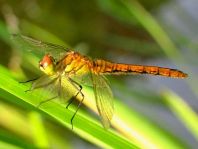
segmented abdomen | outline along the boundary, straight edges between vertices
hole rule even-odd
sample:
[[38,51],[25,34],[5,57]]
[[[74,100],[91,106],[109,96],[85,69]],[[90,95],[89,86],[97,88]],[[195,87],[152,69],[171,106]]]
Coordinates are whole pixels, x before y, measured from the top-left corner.
[[141,65],[125,64],[114,63],[102,60],[95,60],[97,61],[93,61],[93,69],[94,73],[111,74],[128,74],[135,73],[146,74],[159,75],[167,77],[180,78],[186,78],[187,76],[188,75],[179,70],[167,68],[160,67],[154,66],[145,66]]

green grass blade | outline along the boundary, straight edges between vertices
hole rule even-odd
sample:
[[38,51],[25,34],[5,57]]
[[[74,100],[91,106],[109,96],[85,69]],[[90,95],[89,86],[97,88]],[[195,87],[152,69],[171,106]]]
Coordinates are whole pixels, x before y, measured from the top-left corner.
[[10,144],[6,142],[0,141],[0,148],[3,149],[23,149],[20,147],[16,146],[12,144]]
[[195,137],[198,141],[198,115],[193,110],[184,100],[174,93],[170,91],[164,93],[165,100],[167,103],[167,104],[169,107],[178,118]]
[[[115,128],[122,134],[134,142],[139,146],[142,148],[163,148],[164,145],[168,148],[178,148],[187,147],[187,145],[183,143],[171,134],[165,131],[158,127],[153,123],[143,116],[142,116],[135,111],[124,105],[117,99],[116,101],[115,99],[115,113],[111,125]],[[94,101],[88,100],[89,101],[85,101],[85,105],[86,105],[93,110],[95,110],[92,105],[94,104]],[[85,97],[87,93],[91,91],[87,90],[85,92]],[[88,97],[91,99],[94,97]]]
[[[74,120],[74,128],[73,132],[77,134],[83,138],[104,148],[117,148],[121,147],[128,148],[138,148],[130,142],[124,139],[120,136],[113,132],[109,130],[109,131],[104,130],[98,123],[89,117],[87,115],[83,114],[79,111],[77,115]],[[28,88],[22,84],[19,83],[7,75],[8,74],[7,70],[2,67],[0,67],[0,78],[1,82],[0,87],[1,88],[6,91],[24,101],[32,105],[38,105],[35,101],[36,100],[38,95],[36,94],[27,93],[23,92]],[[60,106],[60,104],[53,102],[49,102],[42,105],[40,109],[58,121],[65,126],[71,129],[71,127],[70,120],[73,114],[73,111],[65,109],[65,107],[64,106]]]
[[19,137],[4,131],[5,130],[1,130],[0,128],[0,140],[5,143],[8,144],[21,148],[36,149],[36,148],[37,147],[32,144],[26,141],[21,139],[21,137],[19,140]]
[[[51,145],[55,146],[58,148],[64,148],[70,146],[71,146],[69,135],[61,131],[57,131],[59,127],[55,126],[50,123],[46,123],[46,119],[45,121],[41,121],[41,117],[39,113],[34,111],[32,112],[30,104],[27,108],[27,106],[24,107],[25,104],[22,104],[23,109],[28,109],[29,112],[25,111],[20,108],[20,109],[17,107],[10,104],[7,104],[3,102],[0,102],[0,121],[0,126],[8,132],[6,133],[10,133],[15,134],[12,136],[16,135],[19,140],[23,140],[23,142],[30,142],[36,146],[38,148],[50,148]],[[12,96],[7,97],[13,100],[17,99]],[[2,94],[4,92],[0,92],[0,96],[1,94],[4,100],[5,99]],[[45,118],[49,118],[50,117],[46,115]],[[15,102],[20,101],[18,98]],[[55,130],[54,131],[54,126],[57,129]],[[38,109],[34,108],[32,109],[37,110]],[[68,138],[66,141],[66,137]],[[6,96],[9,95],[8,93]],[[48,124],[51,124],[51,128],[50,125]],[[16,102],[15,105],[17,105]]]
[[34,141],[36,146],[40,148],[50,148],[50,143],[48,142],[46,130],[45,129],[40,115],[36,112],[30,112],[28,118],[29,116],[30,126],[30,127],[33,138]]

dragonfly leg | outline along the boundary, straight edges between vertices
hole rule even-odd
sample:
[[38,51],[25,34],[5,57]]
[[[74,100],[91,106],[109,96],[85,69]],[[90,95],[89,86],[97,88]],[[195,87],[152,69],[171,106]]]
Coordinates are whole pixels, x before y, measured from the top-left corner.
[[42,88],[49,85],[55,81],[57,80],[55,79],[50,82],[49,83],[38,86],[32,87],[32,86],[35,80],[36,82],[38,80],[42,77],[38,77],[33,79],[32,79],[22,82],[18,82],[20,83],[24,83],[33,82],[30,88],[24,92],[28,92],[36,89]]
[[[81,94],[82,98],[84,96],[82,92],[82,86],[78,83],[70,78],[69,78],[70,83],[71,82],[72,85],[78,90],[77,94],[74,97],[77,97],[79,93]],[[66,107],[68,109],[69,105],[71,105],[75,98],[73,98],[69,102]],[[76,86],[76,85],[78,85]],[[79,86],[77,87],[77,86]],[[79,88],[78,88],[79,87]]]
[[39,77],[25,81],[22,81],[18,83],[26,83],[35,81],[39,79],[41,77]]
[[[74,96],[77,97],[80,92],[82,96],[84,96],[81,91],[82,90],[82,86],[78,83],[72,79],[68,77],[70,82],[71,82],[71,83],[78,91],[76,95]],[[73,74],[73,76],[76,72],[77,71],[83,67],[85,65],[81,65],[78,69],[74,70],[74,68],[71,70],[66,73],[68,74]],[[72,98],[69,102],[66,107],[68,110],[69,105],[73,102],[75,98]],[[78,85],[79,88],[77,88]]]
[[[39,77],[25,81],[18,82],[24,84],[26,83],[33,82],[39,79],[41,77]],[[27,90],[25,92],[31,91],[33,89],[30,89],[33,87],[29,87],[31,88]]]
[[[82,86],[78,83],[70,78],[69,79],[69,80],[74,87],[78,90],[77,94],[75,95],[75,99],[78,95],[79,94],[81,94],[82,98],[79,104],[78,105],[78,106],[75,112],[72,117],[70,123],[71,121],[72,129],[73,131],[73,120],[78,111],[84,100],[84,94],[82,92]],[[66,108],[68,108],[69,105],[73,102],[74,98],[73,97],[72,101],[70,101]]]
[[58,96],[61,97],[62,91],[61,78],[60,76],[59,81],[59,85]]
[[60,96],[55,96],[53,97],[48,99],[40,102],[37,106],[38,109],[42,104],[43,104],[54,99],[58,98]]
[[84,95],[81,93],[82,87],[80,84],[79,88],[81,89],[78,89],[78,91],[76,95],[70,99],[70,100],[66,107],[68,110],[68,108],[73,102],[80,92],[83,98]]
[[[55,82],[58,78],[56,78],[51,81],[45,84],[40,85],[36,86],[35,84],[33,88],[33,83],[30,88],[31,89],[29,89],[24,92],[32,91],[36,89],[43,88]],[[39,78],[34,80],[34,81],[38,80],[42,77]],[[35,82],[35,83],[36,83],[37,82]]]
[[68,108],[74,100],[76,98],[71,98],[69,102],[66,107],[67,110]]
[[83,97],[79,104],[78,105],[78,106],[75,112],[72,117],[70,123],[71,121],[72,129],[73,131],[73,120],[76,114],[83,102],[84,98],[84,95]]

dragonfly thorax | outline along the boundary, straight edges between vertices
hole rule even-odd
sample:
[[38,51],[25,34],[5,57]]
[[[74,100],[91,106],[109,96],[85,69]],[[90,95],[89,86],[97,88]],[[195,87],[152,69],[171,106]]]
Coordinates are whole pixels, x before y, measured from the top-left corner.
[[54,68],[55,66],[53,57],[48,54],[47,55],[46,54],[40,62],[39,61],[39,66],[40,70],[44,72],[45,74],[49,75],[53,75],[55,73]]

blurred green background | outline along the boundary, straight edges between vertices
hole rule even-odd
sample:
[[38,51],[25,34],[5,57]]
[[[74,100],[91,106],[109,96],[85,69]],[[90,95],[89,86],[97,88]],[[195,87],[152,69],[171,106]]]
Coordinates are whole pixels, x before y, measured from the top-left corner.
[[[197,115],[198,105],[198,84],[197,77],[198,71],[197,48],[198,32],[197,28],[198,24],[197,10],[198,4],[197,0],[191,0],[187,1],[183,0],[178,1],[174,0],[99,0],[88,1],[88,0],[65,1],[45,0],[40,1],[36,0],[18,0],[14,1],[10,0],[0,0],[0,37],[0,148],[104,148],[196,148],[198,144],[198,119]],[[36,108],[36,100],[37,95],[24,93],[28,88],[27,84],[19,84],[19,81],[35,78],[40,73],[38,67],[38,60],[42,57],[36,57],[28,54],[14,46],[11,40],[11,33],[20,33],[40,40],[62,45],[66,47],[70,47],[94,59],[99,58],[122,63],[129,63],[149,65],[154,65],[179,69],[189,74],[188,79],[174,79],[155,76],[138,75],[128,76],[113,76],[108,78],[115,97],[115,114],[111,129],[107,131],[103,129],[97,116],[91,112],[86,106],[82,106],[75,119],[74,124],[74,130],[71,130],[70,119],[76,107],[74,103],[69,110],[65,110],[65,105],[61,105],[54,102],[47,103],[40,108]],[[91,95],[93,89],[87,88],[84,90],[90,99],[94,100]]]

